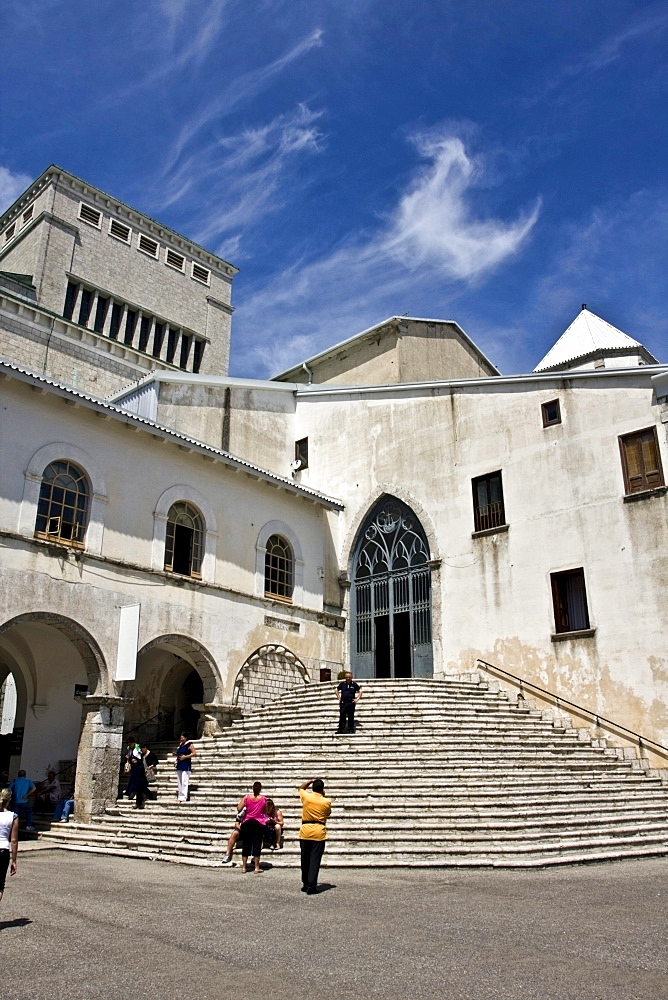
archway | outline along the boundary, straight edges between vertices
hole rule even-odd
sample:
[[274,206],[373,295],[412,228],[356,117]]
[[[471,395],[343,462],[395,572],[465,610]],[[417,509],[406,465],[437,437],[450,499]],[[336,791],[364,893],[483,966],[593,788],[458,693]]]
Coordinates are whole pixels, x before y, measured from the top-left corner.
[[268,644],[257,649],[244,663],[235,680],[233,698],[233,705],[241,710],[242,715],[246,716],[296,686],[309,683],[309,676],[305,666],[290,650],[281,645]]
[[431,615],[431,575],[429,546],[423,526],[409,506],[395,497],[384,496],[373,507],[363,522],[353,549],[351,599],[351,667],[355,676],[388,678],[429,677],[433,675],[433,661]]
[[16,705],[7,766],[12,776],[22,767],[33,780],[42,780],[50,767],[60,773],[65,781],[69,780],[79,755],[82,723],[82,712],[79,696],[85,694],[100,694],[105,690],[107,679],[106,665],[99,647],[91,635],[73,620],[46,611],[19,615],[0,626],[0,685],[10,673],[16,686]]
[[127,684],[127,694],[132,700],[126,721],[126,732],[132,732],[135,737],[150,741],[175,739],[182,731],[195,738],[201,733],[201,704],[215,702],[220,688],[220,676],[212,656],[201,644],[186,636],[173,634],[156,637],[138,652],[136,680]]

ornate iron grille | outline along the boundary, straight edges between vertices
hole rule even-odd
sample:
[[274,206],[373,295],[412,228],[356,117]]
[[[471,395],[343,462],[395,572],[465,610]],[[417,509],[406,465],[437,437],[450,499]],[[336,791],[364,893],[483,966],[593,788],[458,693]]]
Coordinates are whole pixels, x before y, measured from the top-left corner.
[[410,633],[410,645],[414,659],[416,647],[429,647],[431,643],[431,572],[428,566],[429,556],[428,545],[420,524],[408,507],[394,500],[384,502],[364,531],[355,560],[353,576],[355,619],[354,640],[357,660],[375,654],[377,619],[388,619],[393,643],[396,616],[408,614]]

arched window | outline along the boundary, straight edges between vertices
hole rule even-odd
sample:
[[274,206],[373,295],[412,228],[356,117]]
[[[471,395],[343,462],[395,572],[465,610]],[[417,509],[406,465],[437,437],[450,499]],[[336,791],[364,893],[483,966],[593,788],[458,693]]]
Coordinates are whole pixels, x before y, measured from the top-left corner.
[[63,460],[50,462],[43,472],[37,509],[35,528],[35,536],[83,548],[89,511],[90,487],[85,473],[73,463]]
[[193,505],[185,501],[178,501],[171,506],[168,513],[165,546],[164,570],[200,579],[203,551],[204,529],[202,516]]
[[266,544],[265,561],[265,596],[291,601],[293,593],[294,559],[291,547],[287,541],[279,535],[275,534],[269,537]]

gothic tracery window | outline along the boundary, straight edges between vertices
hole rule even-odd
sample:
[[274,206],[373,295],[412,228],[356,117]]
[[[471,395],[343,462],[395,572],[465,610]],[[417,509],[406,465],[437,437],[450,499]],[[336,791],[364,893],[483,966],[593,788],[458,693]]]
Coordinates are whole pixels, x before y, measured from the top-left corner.
[[294,558],[291,547],[287,541],[282,536],[275,534],[268,538],[265,549],[265,596],[282,599],[288,601],[292,600],[294,581]]
[[171,505],[168,513],[166,534],[164,567],[166,571],[201,579],[201,571],[204,542],[204,524],[202,516],[195,506],[185,501],[179,501]]
[[38,503],[35,531],[37,537],[83,548],[89,512],[90,488],[86,474],[77,466],[67,460],[58,460],[48,464],[43,473]]

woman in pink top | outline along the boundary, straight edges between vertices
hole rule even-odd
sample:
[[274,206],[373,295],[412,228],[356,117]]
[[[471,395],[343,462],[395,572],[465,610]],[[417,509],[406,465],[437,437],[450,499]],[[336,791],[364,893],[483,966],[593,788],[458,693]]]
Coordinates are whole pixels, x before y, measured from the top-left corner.
[[252,853],[255,873],[261,873],[260,860],[264,830],[267,819],[266,812],[266,796],[261,794],[262,787],[261,782],[257,781],[253,784],[252,795],[243,796],[238,805],[238,812],[245,808],[245,816],[240,828],[240,838],[242,842],[242,872],[246,873],[248,857]]

